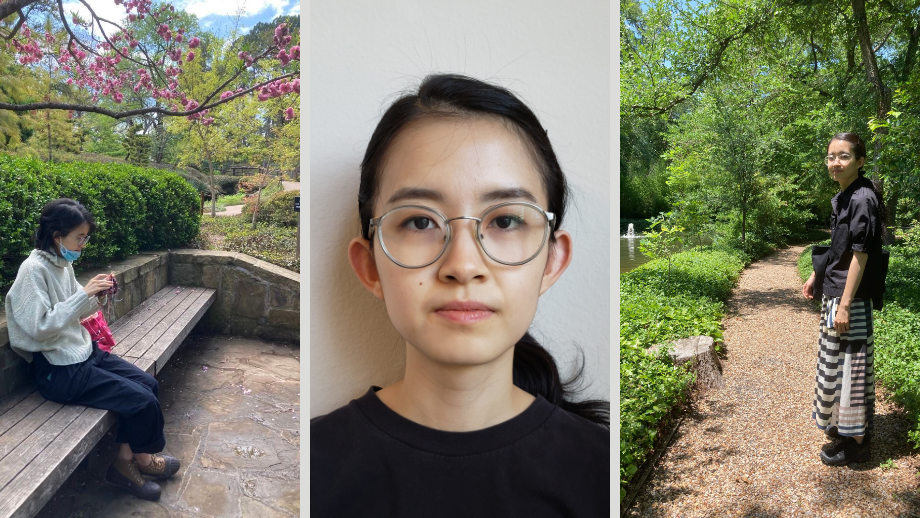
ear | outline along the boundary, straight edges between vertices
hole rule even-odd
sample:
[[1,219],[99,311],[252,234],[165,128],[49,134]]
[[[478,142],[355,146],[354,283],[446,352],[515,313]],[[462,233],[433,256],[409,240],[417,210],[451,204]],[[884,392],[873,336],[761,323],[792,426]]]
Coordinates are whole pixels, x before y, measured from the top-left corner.
[[858,159],[857,165],[857,169],[862,168],[865,163],[866,158],[864,157],[862,157]]
[[571,261],[572,255],[572,237],[567,231],[559,230],[554,233],[555,241],[550,243],[546,267],[543,274],[540,291],[541,295],[547,291],[558,279],[566,269]]
[[361,283],[373,294],[378,298],[383,299],[383,295],[380,281],[371,245],[369,241],[360,237],[356,237],[349,243],[348,250],[348,256],[351,265]]

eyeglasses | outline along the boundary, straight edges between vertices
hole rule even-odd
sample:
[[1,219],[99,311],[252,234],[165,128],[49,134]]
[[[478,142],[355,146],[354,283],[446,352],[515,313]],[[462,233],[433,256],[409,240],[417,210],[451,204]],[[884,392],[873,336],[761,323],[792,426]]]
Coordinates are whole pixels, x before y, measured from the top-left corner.
[[77,243],[81,246],[85,246],[89,241],[91,236],[89,235],[88,235],[78,238],[77,239]]
[[853,156],[849,154],[845,153],[840,153],[842,154],[836,155],[831,154],[825,157],[824,161],[828,166],[836,160],[840,160],[841,163],[846,163],[852,160]]
[[381,216],[370,220],[371,230],[376,229],[376,238],[387,257],[401,267],[414,269],[429,266],[438,260],[445,252],[452,236],[450,222],[463,219],[476,221],[476,240],[486,256],[499,263],[511,266],[522,265],[534,259],[541,251],[549,236],[554,215],[529,202],[506,202],[487,208],[480,217],[460,216],[449,219],[435,209],[419,205],[399,206],[388,211]]

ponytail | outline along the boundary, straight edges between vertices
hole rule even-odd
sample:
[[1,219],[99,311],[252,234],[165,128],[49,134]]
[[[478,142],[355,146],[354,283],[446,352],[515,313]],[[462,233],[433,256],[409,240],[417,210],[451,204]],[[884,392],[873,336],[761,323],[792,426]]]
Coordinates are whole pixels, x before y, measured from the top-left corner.
[[529,393],[542,396],[550,402],[569,412],[609,428],[610,422],[610,401],[596,400],[573,401],[571,397],[579,392],[577,387],[584,369],[583,355],[579,367],[570,380],[562,382],[557,366],[552,356],[527,332],[517,343],[514,350],[513,367],[513,381],[515,385]]

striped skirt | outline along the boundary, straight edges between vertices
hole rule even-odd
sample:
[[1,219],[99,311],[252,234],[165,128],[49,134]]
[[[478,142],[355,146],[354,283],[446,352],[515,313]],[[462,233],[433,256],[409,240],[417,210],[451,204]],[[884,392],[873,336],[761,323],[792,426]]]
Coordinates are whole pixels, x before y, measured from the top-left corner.
[[869,431],[873,419],[875,399],[875,382],[873,364],[873,329],[871,299],[854,299],[851,304],[849,331],[839,335],[833,326],[833,321],[840,298],[825,296],[822,300],[821,319],[813,417],[822,431],[835,426],[839,434],[845,436],[863,436]]

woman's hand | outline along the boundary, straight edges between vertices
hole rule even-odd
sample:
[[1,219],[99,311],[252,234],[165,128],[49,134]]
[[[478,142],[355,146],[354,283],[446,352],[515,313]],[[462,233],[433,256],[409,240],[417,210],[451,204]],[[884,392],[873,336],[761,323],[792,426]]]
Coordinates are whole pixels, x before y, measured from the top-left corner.
[[850,309],[849,305],[838,304],[834,319],[834,327],[838,334],[848,332],[850,325],[849,326],[850,318]]
[[109,274],[100,274],[93,277],[83,288],[85,293],[89,296],[97,296],[102,292],[109,289],[114,285],[110,278]]
[[815,279],[815,272],[813,271],[811,275],[808,279],[803,286],[802,291],[803,297],[811,301],[814,297],[813,291]]

